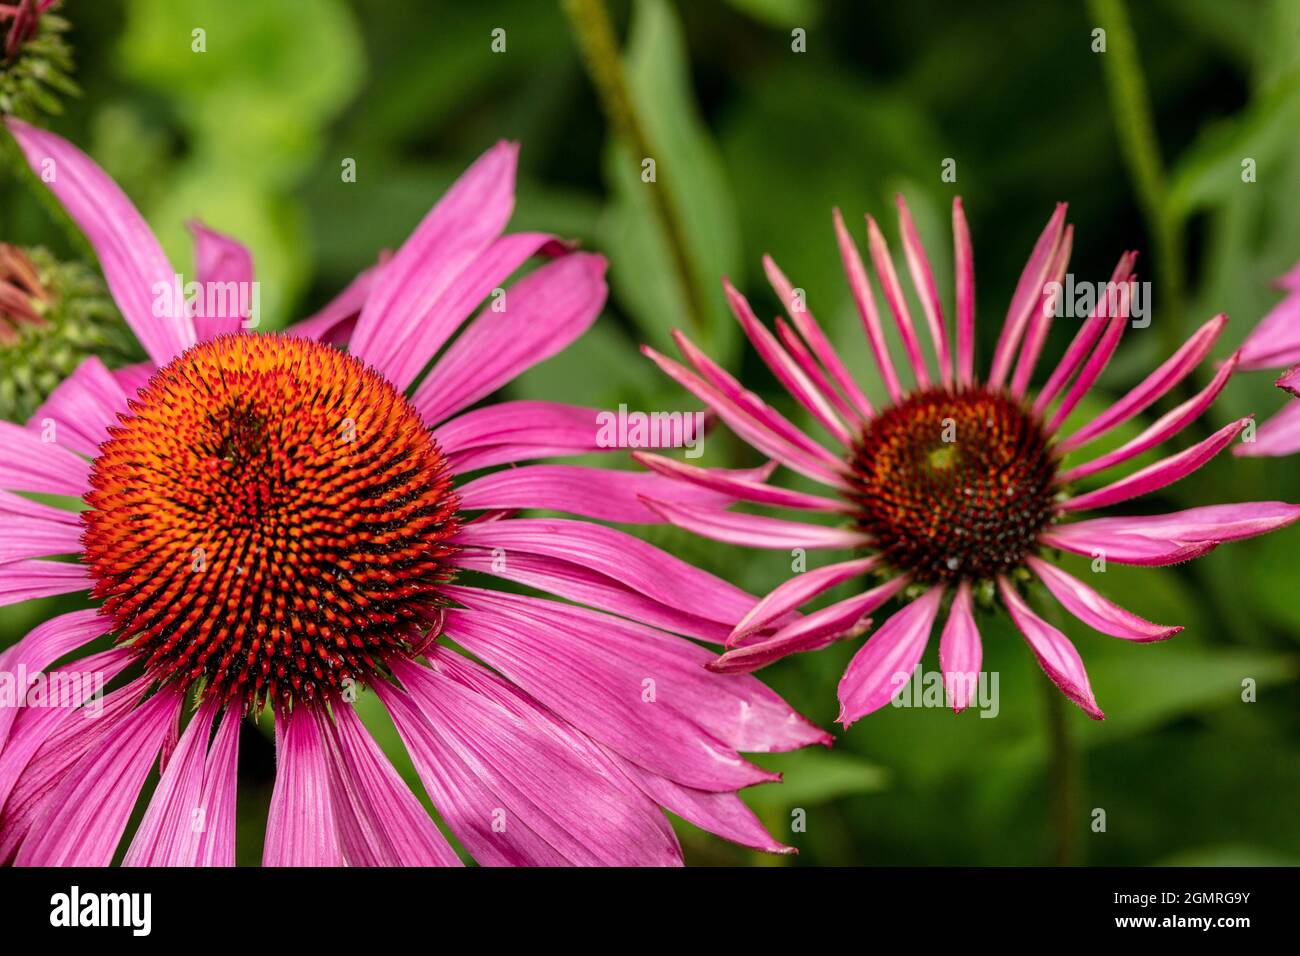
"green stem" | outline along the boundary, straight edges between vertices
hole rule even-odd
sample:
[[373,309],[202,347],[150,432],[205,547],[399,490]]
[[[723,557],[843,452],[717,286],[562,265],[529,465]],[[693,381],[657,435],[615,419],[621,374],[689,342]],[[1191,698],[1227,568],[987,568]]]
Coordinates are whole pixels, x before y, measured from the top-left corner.
[[[655,154],[636,111],[626,80],[622,58],[604,0],[563,0],[563,4],[603,111],[615,137],[629,146],[636,156],[651,159]],[[697,329],[705,326],[706,299],[692,267],[685,224],[669,193],[670,182],[661,184],[660,178],[666,171],[670,181],[672,173],[656,162],[656,184],[666,187],[652,189],[652,202],[664,233],[687,300],[690,321]]]
[[1070,733],[1067,702],[1060,689],[1044,675],[1043,684],[1046,696],[1047,726],[1051,755],[1051,776],[1054,792],[1054,826],[1056,838],[1056,865],[1069,866],[1078,863],[1076,836],[1080,819],[1078,803],[1080,769],[1078,753]]
[[1155,271],[1164,305],[1165,320],[1162,326],[1163,352],[1173,352],[1181,342],[1184,299],[1183,251],[1184,245],[1183,218],[1170,207],[1166,178],[1158,145],[1147,89],[1140,65],[1137,46],[1124,0],[1089,0],[1090,13],[1106,31],[1106,51],[1102,53],[1105,75],[1121,149],[1155,248]]

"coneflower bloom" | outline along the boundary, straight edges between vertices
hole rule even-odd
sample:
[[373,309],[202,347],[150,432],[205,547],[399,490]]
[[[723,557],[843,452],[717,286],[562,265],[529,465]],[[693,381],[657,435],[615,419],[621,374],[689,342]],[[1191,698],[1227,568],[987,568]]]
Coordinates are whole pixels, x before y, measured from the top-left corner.
[[[1259,323],[1242,344],[1240,351],[1239,370],[1286,369],[1275,384],[1293,396],[1300,397],[1300,262],[1287,273],[1276,280],[1275,285],[1284,292],[1284,297]],[[1286,404],[1284,408],[1258,427],[1254,441],[1235,446],[1232,453],[1245,457],[1284,456],[1300,451],[1300,403],[1292,401]]]
[[[0,424],[0,502],[6,530],[0,550],[0,602],[88,590],[99,606],[49,619],[0,657],[0,672],[18,677],[20,706],[0,706],[0,860],[37,865],[110,863],[155,763],[162,773],[123,857],[127,864],[233,864],[237,750],[242,718],[272,711],[278,760],[262,859],[267,864],[456,864],[461,859],[361,723],[352,704],[359,686],[372,687],[392,718],[432,803],[466,851],[483,864],[678,864],[681,852],[662,808],[743,845],[781,851],[735,792],[777,776],[739,757],[739,751],[785,751],[827,738],[753,677],[721,678],[703,668],[712,652],[680,635],[720,641],[756,599],[609,526],[570,518],[513,518],[516,509],[539,508],[610,521],[654,521],[637,496],[674,493],[657,475],[520,461],[597,451],[595,409],[521,400],[469,408],[585,331],[605,302],[604,261],[538,233],[502,234],[513,206],[516,146],[502,142],[482,156],[436,205],[397,253],[295,335],[251,333],[231,308],[194,322],[190,307],[163,294],[175,274],[149,228],[118,187],[83,154],[48,131],[10,124],[30,163],[54,162],[53,191],[94,246],[115,301],[153,362],[127,384],[91,359],[57,389],[26,427]],[[199,229],[198,271],[206,284],[252,282],[251,257],[238,243]],[[39,675],[53,667],[76,699],[33,706]],[[87,683],[65,678],[96,675],[114,683],[104,698],[85,701]],[[79,515],[31,498],[25,492],[82,499]],[[563,601],[484,586],[495,578],[550,593]],[[707,508],[725,505],[728,496],[703,489],[682,499]],[[536,253],[551,259],[494,295]],[[347,352],[320,340],[347,335]]]
[[[875,409],[808,309],[803,296],[768,257],[764,268],[791,321],[777,318],[775,334],[759,321],[742,295],[726,284],[729,303],[756,350],[790,394],[831,437],[832,447],[815,440],[712,361],[679,332],[675,338],[691,368],[646,349],[657,364],[763,455],[831,489],[830,497],[704,471],[657,455],[637,455],[649,468],[691,486],[733,495],[741,500],[840,518],[834,525],[703,507],[669,497],[646,503],[679,526],[716,540],[771,549],[847,549],[861,555],[799,574],[776,588],[738,623],[711,669],[725,673],[749,672],[786,656],[866,632],[871,614],[895,596],[905,600],[855,654],[838,687],[844,726],[884,706],[919,664],[933,626],[946,607],[938,654],[947,694],[958,712],[968,704],[983,656],[973,609],[977,597],[1001,600],[1049,678],[1095,720],[1102,718],[1079,653],[1067,637],[1032,610],[1021,589],[1035,576],[1067,611],[1101,633],[1139,642],[1167,639],[1181,629],[1148,622],[1117,606],[1051,561],[1060,550],[1132,565],[1168,565],[1204,554],[1222,542],[1256,535],[1297,520],[1300,507],[1276,502],[1209,506],[1170,514],[1077,518],[1163,488],[1200,467],[1235,438],[1249,420],[1232,421],[1204,440],[1093,490],[1076,490],[1079,482],[1130,461],[1180,432],[1212,403],[1235,368],[1231,358],[1199,392],[1118,448],[1090,458],[1080,450],[1145,410],[1185,379],[1206,357],[1227,320],[1217,315],[1128,394],[1073,430],[1064,426],[1111,359],[1128,322],[1128,296],[1103,295],[1039,390],[1029,388],[1055,312],[1053,288],[1065,275],[1073,237],[1063,204],[1054,211],[1019,279],[986,377],[975,374],[975,308],[972,248],[960,199],[954,201],[956,343],[953,349],[929,261],[901,196],[899,210],[904,252],[937,360],[932,372],[885,240],[875,221],[867,219],[871,258],[906,354],[913,384],[908,391],[891,357],[868,271],[837,210],[834,225],[849,284],[889,398],[886,407]],[[787,616],[835,585],[862,580],[864,592],[793,620]],[[1112,289],[1122,293],[1133,279],[1134,254],[1123,255],[1111,276]]]

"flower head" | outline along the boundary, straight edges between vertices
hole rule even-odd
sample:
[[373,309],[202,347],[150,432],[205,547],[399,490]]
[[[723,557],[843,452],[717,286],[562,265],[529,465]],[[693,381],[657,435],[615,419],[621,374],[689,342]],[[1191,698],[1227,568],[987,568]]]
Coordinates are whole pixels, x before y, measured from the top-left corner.
[[[1006,608],[1049,677],[1091,717],[1102,719],[1081,658],[1067,637],[1032,610],[1022,591],[1036,577],[1068,612],[1100,632],[1132,641],[1164,640],[1182,629],[1150,623],[1123,609],[1051,562],[1059,550],[1123,564],[1167,565],[1205,554],[1221,543],[1278,528],[1300,518],[1300,506],[1274,502],[1211,506],[1172,514],[1075,519],[1160,489],[1193,472],[1233,441],[1249,419],[1230,422],[1209,437],[1106,484],[1094,477],[1161,445],[1200,416],[1224,387],[1238,360],[1230,358],[1198,394],[1169,411],[1135,437],[1107,453],[1079,453],[1171,392],[1207,357],[1227,318],[1217,315],[1128,394],[1083,422],[1074,413],[1108,364],[1129,322],[1134,254],[1124,254],[1064,354],[1037,392],[1030,388],[1052,321],[1073,242],[1064,204],[1057,207],[1020,276],[986,376],[976,376],[973,254],[961,201],[953,201],[956,331],[954,349],[929,261],[900,196],[900,228],[908,267],[934,350],[930,365],[883,234],[871,216],[867,218],[870,257],[907,359],[908,385],[894,362],[868,270],[837,210],[834,223],[844,267],[889,402],[876,409],[808,309],[803,295],[768,257],[764,268],[789,317],[768,330],[740,293],[725,284],[732,309],[757,352],[792,397],[831,438],[831,449],[758,398],[679,333],[675,337],[690,367],[646,349],[660,367],[701,400],[757,450],[831,491],[822,495],[718,476],[656,455],[636,456],[649,467],[686,485],[726,491],[745,501],[838,517],[836,526],[692,506],[667,496],[646,503],[668,520],[707,537],[752,547],[861,550],[866,555],[802,573],[773,590],[734,628],[713,670],[727,674],[753,671],[794,652],[813,650],[869,631],[873,614],[894,596],[905,601],[860,648],[840,682],[841,722],[847,725],[885,705],[919,663],[937,619],[946,614],[938,653],[953,709],[967,707],[983,655],[974,609],[978,597]],[[800,617],[796,610],[839,584],[861,580],[862,593]]]
[[[52,393],[27,426],[0,426],[0,505],[8,532],[0,553],[0,602],[88,590],[99,606],[47,620],[0,657],[3,671],[34,677],[49,668],[111,682],[103,700],[80,691],[46,709],[0,701],[0,862],[102,865],[112,860],[148,774],[161,757],[161,778],[124,856],[128,864],[232,864],[239,736],[245,717],[273,719],[278,763],[262,859],[269,864],[455,864],[461,860],[365,728],[352,704],[367,685],[387,710],[433,803],[464,848],[482,864],[673,864],[681,853],[661,808],[747,846],[783,852],[735,792],[774,777],[738,752],[788,750],[828,739],[754,678],[710,675],[710,652],[685,637],[720,641],[756,599],[611,527],[572,518],[516,518],[518,509],[539,508],[612,521],[655,521],[639,497],[669,494],[673,484],[658,476],[528,461],[599,451],[596,409],[521,400],[473,407],[525,369],[562,349],[592,323],[605,302],[604,261],[541,233],[502,234],[513,205],[516,146],[501,142],[462,176],[391,259],[362,274],[333,304],[283,334],[251,332],[238,296],[206,311],[168,294],[176,274],[135,207],[93,162],[59,137],[14,120],[9,125],[32,165],[55,162],[54,192],[94,245],[116,304],[151,359],[113,372],[91,357]],[[199,292],[253,282],[251,254],[234,240],[196,224]],[[473,310],[537,254],[549,260],[506,288],[505,306]],[[733,498],[704,489],[683,497],[691,504],[720,508]],[[85,504],[80,514],[33,499],[32,494],[71,496]]]

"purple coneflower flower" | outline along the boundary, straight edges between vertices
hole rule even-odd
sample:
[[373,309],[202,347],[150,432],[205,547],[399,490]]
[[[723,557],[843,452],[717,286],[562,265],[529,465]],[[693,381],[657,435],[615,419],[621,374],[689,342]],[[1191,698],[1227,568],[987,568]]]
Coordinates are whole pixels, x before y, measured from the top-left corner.
[[[1285,293],[1283,299],[1265,316],[1248,336],[1240,348],[1239,370],[1246,371],[1283,368],[1287,370],[1277,379],[1277,386],[1300,398],[1300,262],[1287,273],[1276,280],[1275,285]],[[1254,441],[1234,447],[1233,454],[1245,457],[1285,456],[1300,451],[1300,403],[1291,402],[1259,427]]]
[[[278,763],[262,858],[266,864],[457,864],[460,858],[363,726],[351,704],[358,684],[374,688],[393,720],[432,802],[463,847],[482,864],[679,864],[680,848],[660,807],[743,845],[781,851],[735,792],[777,776],[740,758],[739,751],[783,751],[828,739],[753,677],[720,678],[703,668],[711,652],[680,635],[720,641],[756,599],[615,529],[588,521],[510,517],[517,508],[540,508],[611,521],[656,521],[638,497],[675,494],[675,484],[647,474],[521,461],[596,451],[596,410],[524,400],[466,409],[577,338],[605,302],[604,261],[540,233],[502,234],[512,210],[517,147],[503,142],[484,154],[441,199],[397,253],[290,335],[248,333],[237,308],[211,309],[200,322],[167,292],[175,273],[147,225],[121,191],[89,158],[55,135],[15,121],[10,128],[34,167],[53,161],[51,188],[96,249],[112,295],[152,361],[147,367],[110,372],[92,357],[55,391],[26,427],[0,423],[0,503],[6,531],[0,551],[0,603],[90,590],[101,606],[49,619],[0,657],[0,671],[21,676],[27,707],[0,706],[0,859],[23,864],[105,864],[112,861],[144,784],[161,753],[161,777],[125,853],[126,864],[233,864],[237,751],[242,717],[273,709]],[[236,241],[198,227],[197,267],[203,285],[252,283],[252,256]],[[57,671],[116,681],[104,699],[32,707],[29,686],[55,663]],[[551,257],[468,322],[421,380],[421,372],[479,305],[536,253]],[[461,581],[474,571],[568,599],[563,602]],[[19,495],[39,492],[85,500],[80,515]],[[695,506],[725,506],[727,495],[703,488],[681,497]],[[115,644],[90,655],[84,649],[110,631]],[[325,343],[347,337],[348,352]]]
[[[1076,483],[1129,461],[1177,434],[1209,407],[1235,368],[1230,358],[1203,390],[1115,449],[1089,458],[1079,451],[1143,411],[1180,383],[1209,353],[1227,318],[1215,316],[1129,394],[1071,430],[1063,426],[1105,368],[1128,323],[1128,297],[1103,295],[1037,394],[1029,388],[1054,315],[1052,286],[1065,276],[1073,235],[1062,203],[1039,238],[1018,283],[986,378],[975,375],[975,300],[971,243],[960,199],[954,200],[956,344],[953,350],[929,262],[901,196],[898,209],[906,259],[938,362],[933,375],[881,230],[867,217],[871,258],[904,347],[914,385],[907,391],[890,355],[868,272],[837,210],[835,224],[844,267],[889,399],[887,407],[875,409],[789,281],[770,258],[763,259],[768,277],[792,321],[777,319],[775,334],[759,322],[744,297],[727,283],[730,305],[757,351],[791,395],[830,434],[835,450],[811,438],[712,361],[679,332],[675,337],[692,370],[647,348],[645,353],[757,449],[781,464],[831,489],[833,498],[704,471],[654,455],[636,456],[656,472],[750,502],[842,517],[838,526],[713,509],[665,498],[646,502],[670,521],[714,540],[775,549],[852,549],[869,554],[797,575],[768,594],[734,629],[713,669],[725,673],[749,672],[797,651],[811,650],[866,632],[870,615],[894,596],[914,597],[880,627],[852,659],[838,687],[844,726],[884,706],[919,663],[935,621],[948,607],[938,650],[946,688],[955,711],[967,706],[983,659],[973,598],[1000,598],[1050,679],[1091,717],[1102,718],[1079,653],[1065,635],[1031,610],[1017,583],[1035,575],[1069,613],[1104,634],[1139,642],[1167,639],[1182,628],[1150,623],[1121,608],[1052,562],[1050,552],[1063,551],[1130,565],[1168,565],[1202,555],[1223,543],[1285,526],[1300,517],[1300,506],[1277,502],[1220,505],[1158,515],[1126,515],[1075,521],[1078,516],[1154,492],[1191,473],[1233,441],[1249,419],[1231,422],[1203,441],[1093,490],[1075,491]],[[865,592],[789,622],[785,616],[841,582],[876,577]],[[1122,255],[1110,282],[1120,291],[1133,279],[1134,254]]]

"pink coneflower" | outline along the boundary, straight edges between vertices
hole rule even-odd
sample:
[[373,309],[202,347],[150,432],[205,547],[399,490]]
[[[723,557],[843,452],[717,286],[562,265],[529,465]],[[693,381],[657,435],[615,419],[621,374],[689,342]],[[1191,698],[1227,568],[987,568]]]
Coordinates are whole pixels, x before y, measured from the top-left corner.
[[[1275,384],[1293,396],[1300,397],[1300,262],[1287,273],[1276,280],[1275,285],[1285,293],[1283,298],[1260,322],[1243,343],[1239,351],[1239,370],[1286,369]],[[1285,407],[1258,428],[1254,441],[1234,447],[1233,453],[1239,456],[1284,456],[1300,451],[1300,403],[1290,401]]]
[[[656,455],[637,455],[647,466],[688,486],[735,495],[740,500],[841,517],[837,526],[705,508],[667,497],[646,502],[670,521],[709,538],[753,547],[861,550],[867,555],[800,574],[772,591],[736,625],[713,669],[725,673],[748,672],[793,653],[865,633],[869,616],[893,596],[913,597],[877,629],[852,660],[839,685],[840,721],[846,726],[887,704],[901,682],[917,668],[937,617],[947,608],[938,654],[953,708],[966,707],[983,657],[973,607],[976,597],[1000,598],[1050,679],[1091,717],[1102,719],[1081,658],[1067,637],[1029,608],[1021,586],[1033,576],[1075,617],[1104,634],[1139,642],[1167,639],[1182,628],[1149,623],[1114,604],[1051,562],[1051,552],[1065,551],[1122,564],[1164,566],[1205,554],[1222,542],[1259,534],[1296,521],[1300,507],[1278,502],[1219,505],[1160,515],[1127,515],[1075,521],[1081,515],[1158,490],[1196,470],[1230,443],[1249,420],[1233,421],[1203,441],[1102,486],[1079,492],[1078,483],[1129,461],[1179,433],[1212,403],[1234,369],[1231,358],[1205,388],[1120,447],[1090,458],[1077,452],[1145,410],[1182,381],[1208,354],[1227,319],[1217,315],[1127,395],[1073,430],[1063,427],[1105,368],[1128,323],[1128,297],[1102,296],[1037,394],[1028,388],[1054,315],[1050,283],[1062,282],[1073,238],[1061,204],[1040,236],[1020,277],[986,378],[975,378],[973,254],[960,199],[953,201],[956,280],[956,346],[954,355],[929,262],[901,196],[898,207],[906,259],[938,361],[933,375],[884,239],[874,220],[867,218],[871,257],[905,350],[914,385],[907,391],[891,359],[868,272],[837,210],[834,223],[849,283],[889,398],[888,407],[874,408],[788,280],[769,257],[764,267],[792,322],[777,319],[775,335],[758,321],[744,297],[726,284],[730,305],[755,348],[790,394],[831,435],[834,450],[808,436],[678,334],[675,339],[694,371],[647,348],[646,354],[757,449],[777,462],[832,489],[832,498],[699,470]],[[840,583],[875,578],[863,593],[788,622],[785,616]],[[1123,255],[1110,280],[1119,290],[1132,281],[1134,254]]]
[[[53,191],[95,247],[114,298],[153,364],[116,376],[91,359],[57,389],[27,427],[0,425],[0,485],[6,532],[0,551],[0,602],[90,590],[101,606],[47,620],[0,658],[0,671],[33,676],[57,663],[62,674],[98,674],[116,683],[101,702],[0,709],[0,859],[23,864],[106,864],[112,860],[145,782],[161,753],[161,777],[125,854],[126,864],[233,864],[237,750],[242,718],[272,709],[278,762],[262,859],[268,864],[457,864],[460,858],[368,733],[351,704],[359,684],[372,687],[387,708],[433,803],[461,845],[481,864],[679,864],[681,851],[661,808],[743,845],[781,851],[735,792],[776,776],[740,758],[739,751],[783,751],[827,739],[756,679],[716,677],[702,666],[712,653],[679,634],[718,642],[756,599],[615,529],[582,520],[512,518],[516,508],[541,508],[612,521],[654,521],[637,496],[673,494],[676,485],[646,474],[520,461],[596,451],[596,410],[525,400],[466,409],[579,336],[598,315],[606,295],[602,257],[572,251],[545,233],[502,234],[513,206],[516,146],[502,142],[479,159],[437,204],[399,251],[295,335],[250,334],[233,309],[196,324],[183,302],[155,311],[174,272],[142,218],[107,176],[75,148],[47,131],[10,124],[30,163],[54,162]],[[203,282],[252,282],[251,256],[235,242],[200,228],[198,266]],[[468,322],[421,380],[421,372],[481,302],[537,252],[551,257]],[[463,581],[474,571],[568,599],[563,602]],[[79,515],[14,493],[69,495],[87,505]],[[728,496],[703,488],[683,500],[718,508]],[[318,340],[342,334],[351,323],[347,353]],[[111,632],[114,645],[86,657],[87,645]]]

